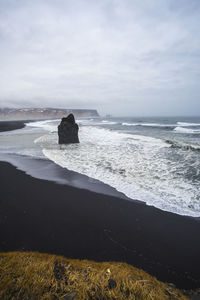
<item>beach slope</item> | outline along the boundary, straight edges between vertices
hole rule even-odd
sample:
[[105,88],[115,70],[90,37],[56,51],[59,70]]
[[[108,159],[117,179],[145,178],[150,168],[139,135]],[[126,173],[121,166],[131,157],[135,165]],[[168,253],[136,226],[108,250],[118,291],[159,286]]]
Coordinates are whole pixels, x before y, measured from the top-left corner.
[[0,251],[4,252],[11,251],[34,251],[62,255],[66,257],[99,261],[118,261],[128,263],[144,270],[164,282],[174,283],[178,288],[189,289],[200,288],[200,273],[199,269],[200,261],[200,242],[199,238],[200,226],[199,220],[168,213],[141,203],[95,193],[87,190],[79,189],[70,186],[57,184],[50,181],[33,178],[6,162],[0,162],[0,171],[1,192],[0,203],[0,234],[1,238]]

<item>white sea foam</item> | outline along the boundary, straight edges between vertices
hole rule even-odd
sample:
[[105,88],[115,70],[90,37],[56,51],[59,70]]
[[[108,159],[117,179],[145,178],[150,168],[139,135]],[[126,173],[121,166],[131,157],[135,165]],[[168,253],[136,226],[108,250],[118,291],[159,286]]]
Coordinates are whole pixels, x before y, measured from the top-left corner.
[[200,123],[196,123],[182,122],[177,122],[177,125],[182,126],[190,127],[193,126],[200,126]]
[[[109,130],[111,123],[116,120],[102,120],[107,122],[103,122],[99,119],[81,119],[77,121],[80,126],[79,135],[81,144],[67,145],[58,145],[57,126],[61,120],[48,120],[28,123],[25,128],[11,132],[0,134],[0,154],[15,154],[37,158],[41,158],[45,157],[66,168],[88,176],[101,181],[115,188],[129,197],[129,198],[143,201],[158,208],[184,215],[200,217],[200,195],[199,191],[200,169],[200,161],[199,156],[200,144],[198,135],[178,135],[177,127],[185,131],[181,133],[199,133],[200,129],[195,127],[189,128],[189,123],[185,123],[187,126],[182,125],[176,126],[176,130],[165,131],[157,129],[155,136],[160,136],[160,139],[142,135],[144,128],[138,126],[141,134],[134,134],[135,128],[130,128],[129,134],[125,133],[126,127],[121,127],[119,133],[115,130]],[[130,124],[152,126],[153,124],[158,127],[169,126],[169,124],[158,124],[155,119],[155,123],[127,123]],[[152,129],[149,134],[154,134]],[[167,142],[163,140],[165,138]]]
[[106,120],[102,120],[102,124],[103,123],[107,125],[114,125],[118,123],[116,122]]
[[[7,134],[1,136],[0,153],[17,154],[22,156],[26,156],[40,158],[44,156],[65,168],[72,170],[103,182],[113,187],[128,196],[129,198],[143,201],[158,208],[184,215],[194,216],[196,217],[200,216],[199,172],[200,168],[199,151],[189,151],[192,150],[199,150],[199,140],[197,135],[189,136],[188,140],[175,133],[178,131],[166,131],[168,142],[162,140],[164,136],[160,135],[162,139],[139,135],[134,134],[134,126],[130,134],[121,131],[109,130],[109,126],[112,121],[104,122],[98,119],[85,120],[81,119],[76,121],[80,124],[79,136],[81,144],[65,145],[58,145],[57,126],[61,120],[48,120],[28,123],[26,128]],[[191,130],[196,133],[196,128],[191,129],[179,126],[179,128]],[[146,124],[153,124],[158,125],[158,123],[143,123]],[[31,143],[34,139],[35,144]],[[141,127],[141,133],[144,131]],[[176,137],[173,141],[173,136]]]
[[80,124],[90,124],[95,120],[93,119],[77,119],[76,122]]
[[39,121],[26,123],[26,126],[31,127],[37,128],[41,128],[48,131],[52,132],[57,131],[57,123],[61,120],[47,120],[43,121]]
[[179,127],[179,126],[175,128],[174,127],[174,131],[178,133],[182,133],[193,134],[199,134],[200,133],[200,129],[192,129],[183,127]]
[[177,148],[182,148],[184,150],[191,150],[200,151],[200,145],[198,144],[191,144],[180,141],[169,140],[165,140],[165,142],[171,145],[172,147]]
[[[188,153],[184,149],[190,149],[191,143],[189,146],[184,143],[173,143],[180,151],[185,151],[181,153],[182,161],[179,162],[167,159],[164,153],[170,149],[171,145],[163,140],[151,137],[124,133],[111,130],[104,128],[99,128],[99,125],[107,126],[107,122],[102,122],[98,120],[77,120],[80,126],[79,135],[81,143],[72,145],[57,145],[57,129],[58,121],[48,121],[33,122],[33,126],[50,132],[34,140],[37,146],[40,145],[45,156],[61,166],[101,181],[115,188],[132,199],[137,199],[164,210],[174,212],[179,214],[193,216],[197,217],[200,216],[199,191],[198,187],[189,180],[185,180],[184,177],[178,174],[185,173],[185,164],[184,155],[187,155],[188,161],[192,151]],[[200,166],[198,160],[194,160],[197,165],[193,169],[198,170]],[[193,149],[198,150],[199,146],[194,145]],[[154,124],[159,125],[156,123],[144,123],[147,124]],[[196,172],[196,176],[200,176]]]
[[[104,124],[104,122],[103,122],[97,118],[98,119],[77,119],[76,122],[78,125],[83,126],[81,125],[86,126],[97,126],[101,125],[100,126]],[[105,123],[105,125],[106,125],[112,125],[108,123],[108,124]],[[116,122],[112,122],[113,124]]]
[[122,125],[125,126],[137,126],[141,124],[137,123],[131,123],[123,122]]
[[[57,133],[46,134],[35,141],[43,150],[44,155],[58,165],[101,181],[115,188],[130,198],[140,200],[164,210],[173,212],[184,215],[196,216],[200,216],[200,206],[197,195],[198,191],[191,183],[186,181],[176,173],[177,163],[169,160],[163,154],[171,145],[160,139],[145,136],[128,134],[90,126],[81,126],[79,132],[80,144],[62,145],[57,145]],[[179,165],[180,171],[183,166]]]
[[134,122],[136,123],[131,123],[123,122],[122,125],[125,126],[140,126],[155,127],[173,127],[177,125],[173,124],[168,124],[152,123],[143,123],[137,122],[139,123]]

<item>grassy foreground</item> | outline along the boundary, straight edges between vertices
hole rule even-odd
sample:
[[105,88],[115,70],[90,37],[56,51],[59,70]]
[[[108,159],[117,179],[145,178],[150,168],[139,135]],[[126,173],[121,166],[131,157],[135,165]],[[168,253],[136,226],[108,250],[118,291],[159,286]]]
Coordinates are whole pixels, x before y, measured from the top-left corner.
[[60,299],[71,300],[91,299],[108,300],[126,299],[137,300],[150,300],[154,299],[159,300],[175,299],[184,300],[189,299],[182,295],[180,291],[157,280],[143,271],[125,263],[104,262],[100,263],[84,260],[77,260],[67,259],[60,256],[30,252],[10,252],[8,253],[0,253],[0,299],[26,299],[33,300],[45,299],[56,300]]

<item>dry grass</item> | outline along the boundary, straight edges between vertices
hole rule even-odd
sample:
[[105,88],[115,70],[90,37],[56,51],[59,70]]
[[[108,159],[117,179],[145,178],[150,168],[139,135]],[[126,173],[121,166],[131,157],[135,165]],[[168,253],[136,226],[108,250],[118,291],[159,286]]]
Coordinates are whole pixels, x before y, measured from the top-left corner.
[[121,299],[142,300],[150,300],[154,299],[159,300],[175,299],[184,300],[188,299],[177,290],[157,280],[143,271],[124,263],[105,262],[100,263],[84,260],[75,260],[69,259],[59,256],[29,252],[11,252],[9,253],[0,253],[0,299],[38,300],[42,299],[59,300],[63,299],[68,300],[73,299],[77,300],[84,299],[90,300],[95,299],[104,300],[108,299],[113,300]]

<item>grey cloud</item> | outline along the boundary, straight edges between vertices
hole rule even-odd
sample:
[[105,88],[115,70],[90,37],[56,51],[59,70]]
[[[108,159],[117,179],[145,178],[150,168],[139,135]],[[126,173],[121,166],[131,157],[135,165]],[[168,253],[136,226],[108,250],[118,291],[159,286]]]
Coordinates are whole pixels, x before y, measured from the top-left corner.
[[[200,8],[199,1],[150,0],[104,0],[100,1],[84,0],[69,1],[61,0],[37,0],[33,1],[25,0],[0,0],[0,105],[5,106],[38,106],[79,107],[97,108],[102,113],[129,114],[131,110],[136,114],[153,114],[153,108],[158,115],[163,113],[163,107],[167,106],[167,111],[172,114],[185,114],[185,108],[190,104],[190,114],[195,114],[197,110],[199,95],[200,38],[198,32],[200,25]],[[173,101],[184,105],[173,105]],[[192,103],[189,94],[193,97]]]

